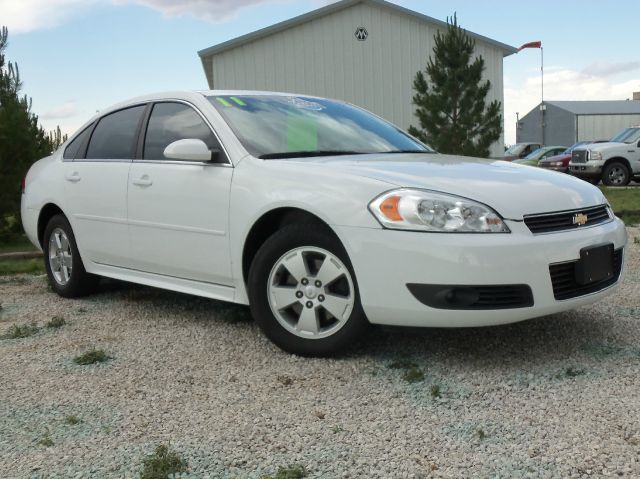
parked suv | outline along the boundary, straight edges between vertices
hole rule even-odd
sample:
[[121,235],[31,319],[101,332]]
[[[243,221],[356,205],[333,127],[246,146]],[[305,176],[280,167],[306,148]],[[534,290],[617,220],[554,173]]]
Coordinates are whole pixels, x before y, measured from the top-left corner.
[[625,186],[634,178],[640,177],[640,126],[625,129],[606,143],[592,144],[582,148],[578,148],[573,151],[569,167],[571,174],[596,184],[601,178],[605,185],[614,186]]

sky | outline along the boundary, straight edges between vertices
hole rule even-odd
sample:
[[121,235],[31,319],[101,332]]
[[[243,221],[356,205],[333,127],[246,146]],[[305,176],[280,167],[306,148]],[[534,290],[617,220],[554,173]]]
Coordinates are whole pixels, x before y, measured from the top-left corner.
[[[9,27],[8,59],[18,63],[25,93],[33,99],[33,109],[46,129],[61,127],[63,132],[72,133],[98,110],[128,98],[156,91],[207,89],[207,83],[197,51],[331,3],[327,0],[0,0],[0,24]],[[442,20],[456,12],[461,27],[516,47],[528,42],[541,40],[544,48],[545,76],[545,100],[624,100],[640,89],[640,54],[633,36],[637,29],[637,0],[611,0],[605,3],[597,0],[538,0],[531,2],[492,0],[391,0],[399,5]],[[504,59],[505,113],[505,140],[508,145],[515,141],[516,112],[523,116],[540,102],[540,50],[528,49]]]

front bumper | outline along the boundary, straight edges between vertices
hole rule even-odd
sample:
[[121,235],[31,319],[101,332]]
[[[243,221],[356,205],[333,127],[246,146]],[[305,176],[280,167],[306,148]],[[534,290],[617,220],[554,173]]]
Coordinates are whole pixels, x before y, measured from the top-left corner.
[[543,163],[539,163],[538,166],[539,167],[543,169],[560,172],[563,173],[568,173],[570,167],[566,166],[553,166],[547,165]]
[[569,170],[570,174],[580,177],[601,177],[603,165],[598,165],[586,163],[575,164],[571,163],[569,166]]
[[[560,302],[554,298],[549,265],[579,259],[581,248],[603,243],[613,243],[615,249],[624,248],[627,242],[626,228],[619,219],[608,223],[582,229],[534,236],[522,222],[506,220],[511,234],[440,234],[334,226],[344,243],[354,268],[363,308],[370,322],[378,324],[418,327],[462,327],[485,326],[510,323],[572,309],[595,302],[609,295],[615,290],[624,274],[624,268],[617,283],[601,291]],[[529,285],[533,294],[534,306],[514,309],[456,310],[431,308],[417,300],[407,288],[407,284],[463,285]]]

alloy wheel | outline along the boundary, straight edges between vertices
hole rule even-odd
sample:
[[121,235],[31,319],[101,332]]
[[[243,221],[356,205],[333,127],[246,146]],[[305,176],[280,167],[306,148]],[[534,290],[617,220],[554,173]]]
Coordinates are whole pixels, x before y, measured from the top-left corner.
[[55,280],[59,285],[64,286],[70,281],[72,273],[72,251],[70,242],[65,232],[60,228],[55,228],[52,232],[49,239],[49,245],[48,256],[51,272]]
[[308,246],[294,249],[286,253],[276,262],[269,275],[268,282],[268,299],[271,310],[278,322],[287,330],[296,336],[311,339],[320,339],[334,334],[345,325],[353,310],[355,302],[355,290],[352,278],[348,269],[335,254],[320,248]]

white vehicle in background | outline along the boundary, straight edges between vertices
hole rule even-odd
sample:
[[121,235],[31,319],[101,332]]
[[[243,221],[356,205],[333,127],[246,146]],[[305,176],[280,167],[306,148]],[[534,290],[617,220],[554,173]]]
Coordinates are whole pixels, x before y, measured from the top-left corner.
[[573,175],[597,184],[601,180],[606,186],[625,186],[634,178],[640,177],[640,126],[627,128],[615,136],[608,142],[591,144],[584,147],[575,149],[572,153],[572,157],[569,166],[569,172]]
[[34,164],[27,175],[22,200],[22,220],[29,240],[43,249],[50,285],[60,296],[75,297],[91,292],[101,276],[248,305],[258,325],[275,344],[288,351],[304,355],[325,355],[339,352],[359,338],[368,323],[404,326],[467,327],[509,323],[576,308],[609,296],[621,280],[627,239],[624,224],[615,217],[600,190],[576,178],[500,161],[441,155],[375,115],[343,102],[289,94],[231,91],[172,92],[136,98],[107,109],[86,123],[60,150]]

